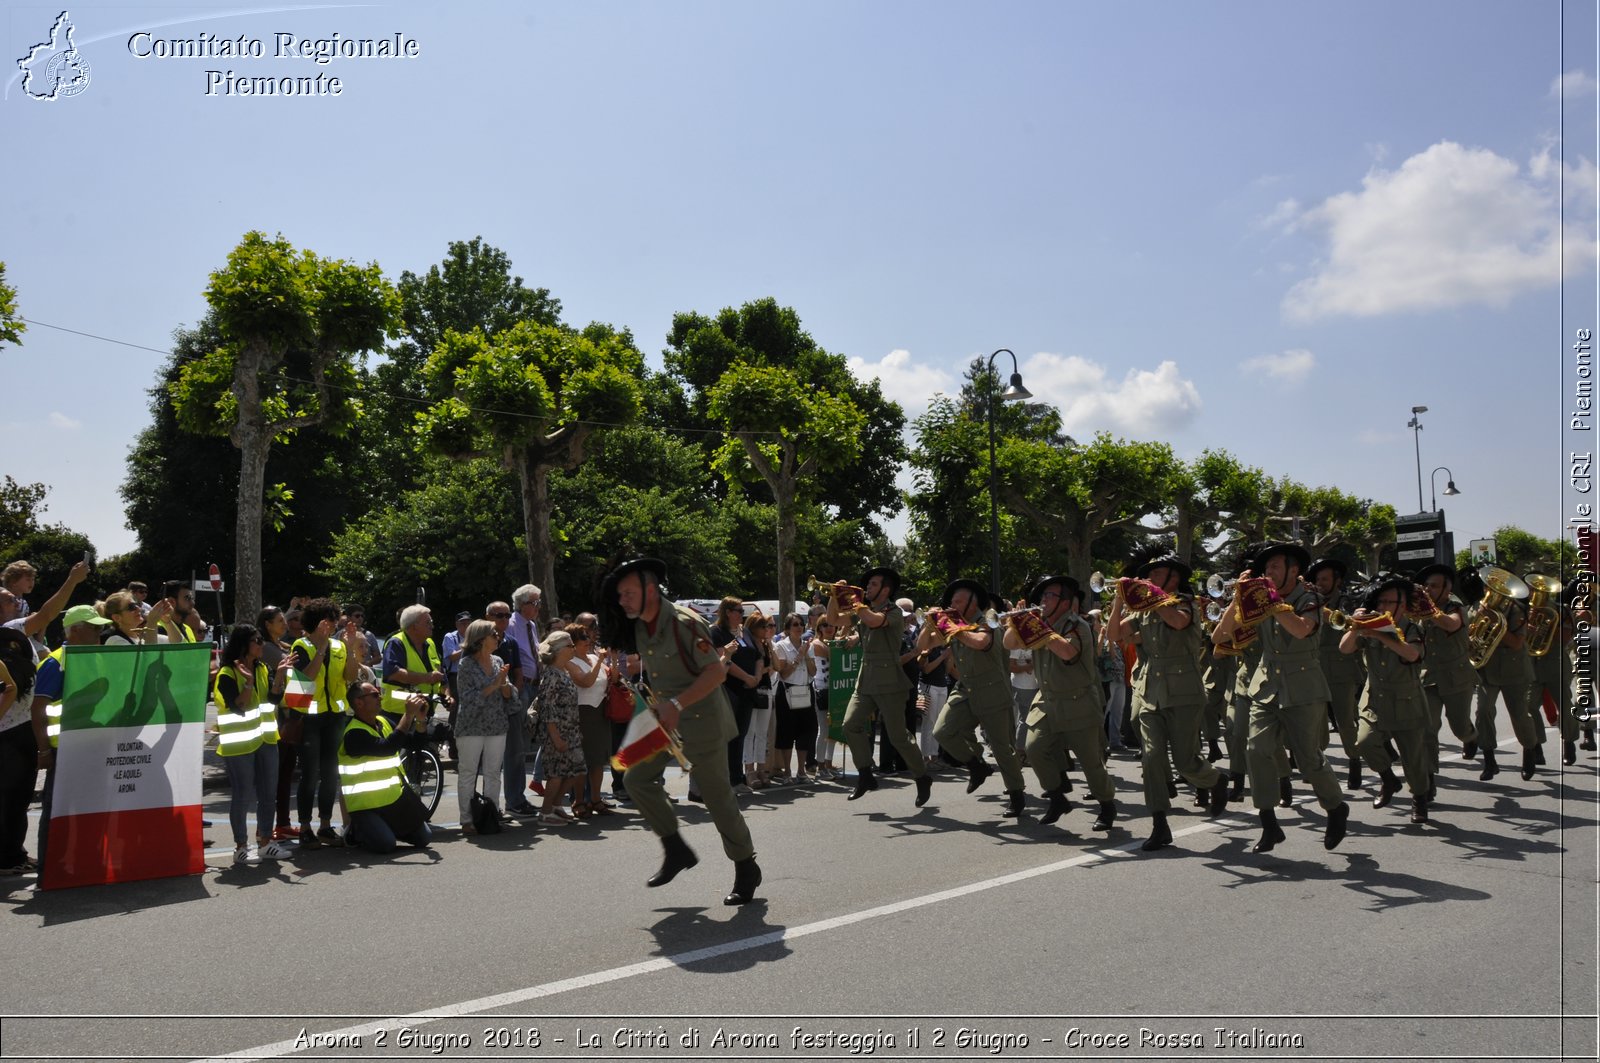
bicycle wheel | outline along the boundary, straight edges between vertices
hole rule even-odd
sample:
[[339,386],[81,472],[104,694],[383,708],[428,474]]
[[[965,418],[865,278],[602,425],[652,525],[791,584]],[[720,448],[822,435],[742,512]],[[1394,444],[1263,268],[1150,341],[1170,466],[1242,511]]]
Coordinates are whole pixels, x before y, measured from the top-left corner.
[[443,790],[443,771],[438,756],[430,748],[412,750],[406,757],[404,763],[407,784],[417,793],[430,820],[441,799]]

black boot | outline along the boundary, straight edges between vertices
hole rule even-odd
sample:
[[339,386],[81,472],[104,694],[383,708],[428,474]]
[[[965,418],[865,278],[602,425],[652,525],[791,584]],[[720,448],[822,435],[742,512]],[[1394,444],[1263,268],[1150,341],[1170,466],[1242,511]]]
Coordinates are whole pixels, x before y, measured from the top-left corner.
[[1429,778],[1429,785],[1425,799],[1430,804],[1436,800],[1437,793],[1436,780],[1436,773],[1430,773]]
[[1425,824],[1428,820],[1427,806],[1429,804],[1425,798],[1414,798],[1409,821],[1413,824]]
[[1166,783],[1169,800],[1177,798],[1179,791],[1178,783],[1176,780],[1169,778]]
[[1324,845],[1325,849],[1330,851],[1336,848],[1345,837],[1349,811],[1349,804],[1342,802],[1339,806],[1329,812],[1325,829]]
[[1147,852],[1157,851],[1172,844],[1173,837],[1167,822],[1167,816],[1165,812],[1158,811],[1152,813],[1154,823],[1151,835],[1141,846],[1141,850]]
[[1072,803],[1063,790],[1058,788],[1057,790],[1047,791],[1045,795],[1049,800],[1048,808],[1040,820],[1041,824],[1049,825],[1054,823],[1072,808]]
[[659,870],[647,880],[647,887],[658,887],[666,884],[673,880],[679,872],[694,867],[698,862],[697,856],[677,832],[661,839],[664,852],[663,861]]
[[1497,775],[1499,770],[1497,764],[1495,751],[1490,749],[1482,750],[1484,765],[1479,777],[1481,781],[1489,781]]
[[1346,788],[1351,791],[1359,791],[1362,787],[1362,769],[1359,761],[1353,760],[1349,766],[1347,782]]
[[914,779],[916,790],[915,806],[920,808],[926,805],[931,795],[932,777],[926,772]]
[[1479,750],[1479,745],[1476,738],[1464,741],[1462,755],[1464,759],[1469,761],[1475,759]]
[[1229,794],[1229,801],[1235,801],[1242,800],[1244,794],[1245,776],[1243,773],[1232,778]]
[[880,787],[871,767],[860,767],[858,771],[857,782],[852,792],[848,795],[847,800],[857,800],[869,791],[875,791]]
[[1381,786],[1379,794],[1373,799],[1373,808],[1378,809],[1386,807],[1400,788],[1399,780],[1390,769],[1385,769],[1381,775]]
[[1195,785],[1193,788],[1193,798],[1195,807],[1204,809],[1209,807],[1211,798],[1208,790]]
[[1587,751],[1592,751],[1597,750],[1595,725],[1591,722],[1584,725],[1583,734],[1583,738],[1578,747]]
[[1218,781],[1210,788],[1207,806],[1208,816],[1215,817],[1225,811],[1227,805],[1229,792],[1229,780],[1227,774],[1220,771]]
[[1576,761],[1576,745],[1574,741],[1570,740],[1563,740],[1562,745],[1563,752],[1562,757],[1563,764],[1568,765],[1574,765]]
[[1012,790],[1007,792],[1007,802],[1000,815],[1009,818],[1019,818],[1024,810],[1026,794],[1024,790]]
[[1259,810],[1259,815],[1262,826],[1262,836],[1252,848],[1252,852],[1264,853],[1271,852],[1276,845],[1286,840],[1286,836],[1276,821],[1274,809],[1269,808]]
[[1064,792],[1072,792],[1074,785],[1069,774],[1064,770],[1062,774],[1061,790]]
[[1099,807],[1099,815],[1092,825],[1092,829],[1098,831],[1110,831],[1116,816],[1116,806],[1114,801],[1101,801]]
[[1534,763],[1539,766],[1544,766],[1546,762],[1543,750],[1543,743],[1542,740],[1533,747]]
[[735,877],[732,889],[724,898],[723,903],[728,906],[734,906],[746,904],[754,898],[755,891],[762,881],[762,873],[754,857],[735,862]]
[[1223,753],[1217,740],[1213,739],[1209,743],[1208,762],[1215,763],[1223,759]]
[[966,787],[966,793],[971,794],[978,790],[987,779],[994,773],[995,769],[989,766],[981,754],[966,764],[968,771],[968,781]]
[[1075,759],[1070,752],[1066,754],[1065,761],[1064,772],[1069,772],[1077,769],[1076,768]]
[[1292,807],[1293,803],[1291,777],[1285,776],[1279,780],[1279,807],[1287,808]]
[[1524,750],[1521,771],[1521,777],[1525,780],[1531,780],[1534,776],[1536,767],[1538,763],[1537,754],[1538,746]]

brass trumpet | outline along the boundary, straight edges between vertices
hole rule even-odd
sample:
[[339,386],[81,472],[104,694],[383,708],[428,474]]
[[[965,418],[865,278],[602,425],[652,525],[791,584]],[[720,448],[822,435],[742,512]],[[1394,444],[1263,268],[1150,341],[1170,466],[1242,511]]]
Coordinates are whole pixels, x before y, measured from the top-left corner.
[[1508,626],[1504,612],[1512,601],[1529,597],[1531,592],[1528,584],[1506,570],[1486,565],[1481,571],[1485,589],[1484,595],[1468,629],[1469,663],[1476,669],[1486,665],[1506,633]]
[[990,627],[997,627],[1009,618],[1027,614],[1043,616],[1044,610],[1042,606],[1034,605],[1002,612],[998,612],[991,607],[980,616]]
[[1214,573],[1207,579],[1205,587],[1208,596],[1214,599],[1220,599],[1231,596],[1238,580],[1225,580],[1221,574]]
[[1113,582],[1100,572],[1097,571],[1092,573],[1089,578],[1088,585],[1091,592],[1096,595],[1103,593],[1107,587]]

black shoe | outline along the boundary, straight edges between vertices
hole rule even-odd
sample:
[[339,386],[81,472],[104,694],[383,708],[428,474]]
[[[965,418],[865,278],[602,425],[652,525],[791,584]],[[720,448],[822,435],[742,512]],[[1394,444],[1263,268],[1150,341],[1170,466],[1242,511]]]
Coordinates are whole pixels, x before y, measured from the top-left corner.
[[1215,817],[1225,811],[1228,802],[1229,790],[1229,780],[1226,773],[1219,773],[1218,781],[1210,788],[1207,810],[1208,816]]
[[1047,791],[1045,795],[1049,800],[1048,808],[1040,820],[1041,824],[1049,825],[1054,823],[1073,807],[1073,803],[1066,795],[1064,790],[1059,789],[1052,791]]
[[857,800],[869,791],[874,791],[879,788],[879,784],[871,768],[859,768],[858,772],[857,781],[853,791],[848,795],[847,800]]
[[1410,822],[1413,824],[1423,824],[1428,822],[1427,806],[1428,802],[1424,799],[1414,799],[1410,816]]
[[1157,851],[1172,844],[1173,837],[1167,822],[1166,813],[1158,812],[1154,814],[1154,827],[1150,836],[1141,846],[1141,851],[1150,852]]
[[1001,813],[1002,817],[1013,818],[1020,818],[1024,810],[1026,795],[1024,790],[1007,791],[1007,802]]
[[1244,795],[1245,777],[1244,773],[1233,777],[1229,793],[1229,801],[1235,801],[1242,800]]
[[1483,754],[1484,765],[1479,777],[1480,781],[1488,781],[1494,778],[1499,771],[1494,750],[1484,749]]
[[1562,761],[1564,765],[1574,765],[1576,761],[1576,745],[1574,741],[1570,740],[1563,740],[1562,745],[1563,752],[1562,757]]
[[932,777],[925,773],[914,779],[917,795],[915,801],[915,806],[920,808],[926,805],[931,795]]
[[664,885],[671,881],[682,871],[694,867],[698,862],[697,856],[677,832],[661,839],[664,853],[661,866],[656,873],[647,880],[647,886],[652,888]]
[[987,779],[996,771],[979,755],[966,765],[968,772],[968,781],[966,787],[966,793],[971,794],[977,791]]
[[1362,787],[1362,770],[1359,762],[1354,762],[1349,766],[1346,788],[1351,791],[1359,791]]
[[1166,783],[1169,799],[1176,799],[1179,793],[1179,789],[1177,781],[1169,778]]
[[705,800],[701,794],[693,790],[689,790],[686,796],[689,801],[701,804],[705,804]]
[[1096,831],[1110,831],[1116,816],[1116,806],[1114,801],[1101,801],[1099,807],[1099,815],[1092,825],[1092,829]]
[[1536,767],[1539,762],[1537,758],[1538,746],[1524,750],[1521,771],[1521,777],[1525,780],[1531,780],[1534,776]]
[[1290,777],[1286,776],[1279,780],[1279,799],[1278,803],[1279,807],[1288,808],[1293,806],[1292,786]]
[[1546,765],[1545,756],[1543,750],[1543,742],[1541,741],[1533,747],[1534,759],[1534,764],[1541,766]]
[[1262,826],[1262,835],[1252,848],[1252,852],[1263,853],[1271,852],[1276,845],[1286,840],[1286,836],[1277,822],[1272,808],[1261,809],[1259,813]]
[[1595,730],[1593,725],[1585,725],[1583,740],[1579,744],[1579,748],[1588,751],[1593,751],[1597,749]]
[[753,899],[755,891],[762,881],[762,873],[754,857],[735,862],[735,877],[732,889],[724,898],[723,903],[728,906],[744,905]]
[[1223,759],[1223,753],[1218,742],[1215,739],[1209,742],[1208,762],[1215,763]]
[[1476,738],[1465,741],[1463,745],[1463,759],[1470,761],[1476,758],[1479,748],[1478,742]]
[[1193,800],[1195,807],[1203,809],[1208,808],[1210,803],[1210,795],[1208,790],[1195,786],[1193,789]]
[[1390,771],[1386,771],[1381,778],[1381,786],[1379,794],[1373,799],[1373,808],[1380,809],[1385,807],[1390,803],[1400,787],[1400,783],[1397,777]]
[[1324,840],[1324,848],[1330,851],[1336,848],[1345,837],[1349,810],[1349,804],[1343,802],[1328,814]]

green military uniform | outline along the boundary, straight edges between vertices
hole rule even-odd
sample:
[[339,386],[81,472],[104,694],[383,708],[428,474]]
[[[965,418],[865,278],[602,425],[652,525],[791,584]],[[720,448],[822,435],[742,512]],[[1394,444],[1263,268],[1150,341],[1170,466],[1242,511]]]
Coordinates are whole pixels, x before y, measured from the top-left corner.
[[1261,657],[1261,644],[1258,638],[1253,640],[1235,655],[1225,659],[1234,661],[1228,705],[1227,730],[1229,775],[1236,780],[1243,779],[1248,775],[1247,746],[1250,702],[1249,689]]
[[[1365,664],[1360,654],[1342,654],[1338,648],[1343,633],[1323,621],[1316,634],[1320,663],[1329,688],[1331,712],[1346,756],[1354,763],[1358,756],[1356,748],[1358,740],[1357,707],[1367,675]],[[1325,751],[1329,743],[1328,729],[1323,727],[1320,737],[1320,747]]]
[[1541,711],[1544,696],[1547,691],[1558,708],[1558,724],[1562,742],[1575,742],[1579,736],[1580,727],[1578,719],[1572,715],[1573,699],[1572,691],[1573,667],[1569,653],[1570,641],[1558,637],[1557,642],[1544,657],[1530,657],[1535,675],[1530,701],[1532,713],[1537,714]]
[[876,629],[860,623],[860,636],[863,656],[854,691],[846,709],[843,730],[858,771],[872,764],[873,717],[881,718],[888,738],[915,777],[926,775],[925,761],[916,745],[909,737],[905,722],[906,697],[911,685],[900,663],[902,636],[905,624],[905,614],[891,601],[881,609],[886,622]]
[[1058,635],[1078,640],[1079,655],[1070,662],[1064,661],[1044,645],[1033,654],[1040,690],[1028,714],[1026,748],[1029,763],[1044,791],[1053,792],[1063,787],[1069,752],[1083,770],[1088,790],[1098,800],[1105,803],[1114,799],[1114,785],[1105,769],[1103,744],[1105,728],[1104,692],[1094,662],[1092,629],[1085,618],[1065,610],[1051,626]]
[[1012,697],[1009,669],[1009,652],[1005,650],[999,632],[990,632],[990,646],[982,651],[968,646],[958,637],[950,639],[950,650],[959,670],[960,677],[938,717],[933,734],[938,744],[959,762],[965,764],[982,755],[973,738],[974,730],[981,726],[985,741],[991,749],[1008,791],[1022,791],[1025,784],[1011,729]]
[[[1271,809],[1278,799],[1277,760],[1286,744],[1302,774],[1310,781],[1322,807],[1329,812],[1344,804],[1339,784],[1322,751],[1319,731],[1325,733],[1329,688],[1320,666],[1318,642],[1314,632],[1303,639],[1292,636],[1272,614],[1259,624],[1261,661],[1251,682],[1247,750],[1253,804],[1259,810]],[[1297,615],[1320,623],[1321,602],[1316,592],[1300,582],[1283,597]]]
[[[721,836],[725,854],[735,862],[753,858],[755,852],[749,830],[735,799],[727,770],[727,745],[738,733],[726,694],[720,685],[699,701],[683,705],[677,728],[693,782]],[[705,621],[691,610],[663,599],[653,630],[642,618],[634,620],[637,650],[656,699],[671,699],[689,688],[703,670],[719,661]],[[677,816],[664,790],[663,775],[671,759],[660,755],[627,767],[623,783],[650,828],[662,839],[677,834],[679,826]]]
[[[1496,701],[1503,694],[1516,738],[1525,751],[1541,743],[1541,729],[1533,719],[1529,703],[1535,676],[1530,657],[1525,646],[1512,649],[1503,638],[1484,666],[1477,670],[1482,683],[1477,692],[1476,725],[1480,744],[1485,751],[1493,751],[1497,744],[1496,721]],[[1508,635],[1526,632],[1526,608],[1520,601],[1511,600],[1504,609]]]
[[1147,804],[1152,812],[1165,812],[1171,808],[1167,752],[1171,748],[1170,766],[1190,784],[1208,790],[1218,782],[1220,772],[1199,755],[1200,726],[1207,696],[1199,667],[1199,624],[1192,623],[1180,630],[1170,627],[1154,609],[1131,618],[1140,635],[1140,657],[1146,668],[1138,688],[1143,707],[1138,718],[1143,746],[1142,774]]
[[1218,656],[1209,640],[1202,630],[1201,639],[1201,650],[1202,678],[1206,692],[1206,701],[1203,715],[1205,740],[1214,744],[1220,742],[1225,727],[1228,693],[1237,659],[1231,655]]
[[1463,603],[1452,593],[1440,608],[1442,612],[1453,613],[1462,617],[1463,623],[1455,632],[1448,632],[1431,622],[1423,622],[1423,684],[1431,721],[1427,729],[1431,772],[1438,772],[1438,734],[1443,721],[1447,718],[1454,736],[1465,744],[1479,740],[1472,719],[1472,698],[1479,685],[1478,674],[1470,665],[1467,641],[1467,626]]
[[[1412,662],[1405,661],[1391,648],[1374,639],[1363,639],[1360,653],[1366,659],[1367,686],[1359,711],[1359,735],[1357,746],[1365,762],[1381,776],[1390,770],[1389,756],[1384,746],[1385,738],[1391,738],[1399,751],[1407,784],[1414,798],[1425,798],[1431,786],[1431,765],[1426,734],[1430,719],[1428,703],[1422,684],[1422,658]],[[1398,627],[1406,643],[1425,647],[1425,634],[1416,622],[1408,619]]]

